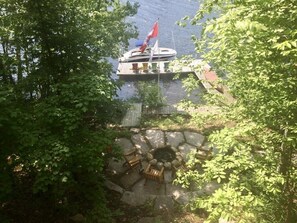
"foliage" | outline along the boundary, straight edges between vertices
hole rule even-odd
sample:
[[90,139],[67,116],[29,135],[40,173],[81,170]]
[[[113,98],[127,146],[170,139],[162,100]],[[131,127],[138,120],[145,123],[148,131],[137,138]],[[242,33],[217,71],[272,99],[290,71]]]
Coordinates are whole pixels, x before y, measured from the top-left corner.
[[201,185],[214,180],[221,184],[220,188],[209,197],[197,199],[192,208],[205,208],[209,213],[208,221],[213,222],[221,218],[238,222],[296,222],[297,217],[296,188],[297,177],[296,173],[297,117],[297,105],[296,101],[297,83],[296,69],[297,45],[297,7],[292,0],[280,0],[218,1],[204,0],[203,4],[191,22],[195,25],[203,25],[198,22],[208,13],[212,15],[204,24],[204,30],[201,37],[193,37],[197,51],[202,55],[204,60],[212,63],[214,70],[221,76],[227,76],[225,83],[237,101],[233,104],[225,107],[225,111],[222,115],[224,119],[231,121],[236,124],[231,128],[227,127],[211,135],[210,139],[217,148],[218,152],[211,161],[205,162],[204,166],[205,172],[201,175],[189,174],[188,179],[194,180]]
[[142,126],[145,127],[157,127],[164,130],[169,129],[173,130],[174,129],[180,129],[192,127],[189,124],[189,118],[187,115],[179,114],[172,114],[168,116],[155,116],[151,115],[143,116],[141,122],[142,120]]
[[108,220],[108,211],[105,206],[105,197],[103,189],[103,170],[107,157],[117,152],[117,147],[113,146],[115,134],[105,128],[122,112],[119,104],[114,98],[117,88],[116,84],[110,77],[113,68],[107,61],[107,57],[117,57],[121,45],[128,45],[128,39],[135,36],[136,32],[133,25],[124,22],[125,17],[135,15],[138,5],[123,4],[119,1],[69,0],[6,0],[1,2],[0,33],[0,144],[0,167],[1,171],[0,182],[1,192],[0,201],[2,209],[20,203],[19,213],[11,213],[10,210],[18,210],[17,206],[5,211],[13,221],[26,219],[30,222],[54,222],[59,215],[67,216],[78,213],[98,217],[101,221]]
[[159,85],[155,81],[147,82],[143,81],[141,81],[137,83],[137,87],[139,100],[140,101],[142,102],[144,107],[151,109],[155,109],[160,107],[164,105],[165,101],[165,99],[162,95],[161,89]]
[[[185,55],[180,58],[180,59],[172,61],[171,64],[171,66],[175,67],[176,70],[177,68],[177,72],[182,72],[183,67],[190,67],[194,70],[195,68],[196,72],[200,72],[205,64],[203,63],[200,64],[195,66],[190,62],[192,62],[194,58],[191,56],[189,55]],[[183,88],[184,88],[188,95],[188,96],[200,86],[200,82],[195,75],[190,73],[190,74],[187,75],[187,77],[182,79]],[[181,73],[177,73],[174,77],[173,79],[181,79]]]

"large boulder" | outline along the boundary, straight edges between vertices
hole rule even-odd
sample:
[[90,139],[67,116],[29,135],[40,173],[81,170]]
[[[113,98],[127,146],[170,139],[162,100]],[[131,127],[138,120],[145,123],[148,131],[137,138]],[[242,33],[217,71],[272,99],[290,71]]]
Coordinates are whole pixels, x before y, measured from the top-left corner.
[[167,141],[168,145],[173,146],[171,147],[176,147],[178,146],[185,141],[185,139],[183,133],[179,132],[165,132],[165,134]]
[[165,146],[165,142],[164,133],[162,130],[146,130],[146,137],[150,143],[153,148],[161,148]]
[[184,133],[186,140],[187,143],[197,147],[201,147],[203,144],[205,140],[205,136],[198,133],[186,131]]

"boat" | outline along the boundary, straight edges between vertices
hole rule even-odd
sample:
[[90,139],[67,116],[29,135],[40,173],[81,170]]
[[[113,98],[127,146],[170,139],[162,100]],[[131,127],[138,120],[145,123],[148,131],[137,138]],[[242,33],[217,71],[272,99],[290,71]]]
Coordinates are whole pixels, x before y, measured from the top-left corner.
[[176,51],[170,48],[165,48],[161,47],[156,49],[149,47],[148,47],[142,52],[140,48],[135,48],[123,54],[123,56],[119,58],[119,62],[141,62],[145,61],[164,60],[169,60],[175,58],[177,53]]
[[158,36],[158,29],[159,31],[158,21],[156,21],[153,26],[153,27],[146,37],[144,41],[136,43],[136,47],[138,46],[139,48],[135,48],[123,54],[123,56],[119,58],[119,62],[142,62],[146,61],[163,60],[169,60],[175,57],[177,53],[175,50],[168,48],[163,48],[158,46],[158,39],[155,43],[153,47],[150,47],[149,44],[150,39]]

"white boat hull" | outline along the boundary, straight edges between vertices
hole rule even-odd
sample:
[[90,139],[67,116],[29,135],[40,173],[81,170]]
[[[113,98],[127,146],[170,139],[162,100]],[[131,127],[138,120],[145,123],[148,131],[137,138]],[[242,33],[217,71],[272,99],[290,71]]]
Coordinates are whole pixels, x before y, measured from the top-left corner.
[[[149,48],[147,49],[142,53],[138,47],[127,52],[121,57],[119,58],[119,62],[134,62],[149,61],[151,57],[151,50],[153,49]],[[164,48],[160,47],[162,48],[158,48],[153,54],[152,60],[166,60],[171,59],[175,57],[177,53],[175,50],[168,48]]]

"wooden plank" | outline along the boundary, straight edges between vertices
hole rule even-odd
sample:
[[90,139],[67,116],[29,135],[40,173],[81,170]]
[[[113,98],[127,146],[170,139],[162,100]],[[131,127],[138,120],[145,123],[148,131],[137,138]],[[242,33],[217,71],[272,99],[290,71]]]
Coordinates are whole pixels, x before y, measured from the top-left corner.
[[142,110],[142,103],[131,103],[131,104],[124,117],[121,124],[124,127],[129,127],[138,126],[140,125],[140,121]]

